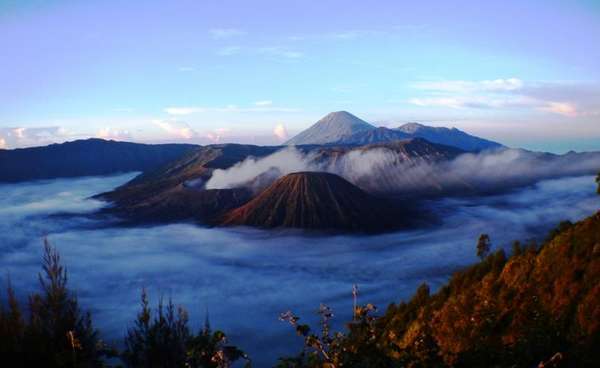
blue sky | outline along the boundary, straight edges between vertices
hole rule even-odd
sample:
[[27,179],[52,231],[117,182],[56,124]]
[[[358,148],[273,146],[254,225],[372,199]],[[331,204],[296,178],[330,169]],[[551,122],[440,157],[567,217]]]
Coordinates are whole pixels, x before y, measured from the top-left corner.
[[0,147],[13,148],[94,136],[144,142],[236,142],[275,144],[308,126],[330,111],[347,110],[368,121],[391,127],[410,121],[455,127],[514,146],[553,151],[600,149],[600,1],[359,1],[140,1],[0,0]]

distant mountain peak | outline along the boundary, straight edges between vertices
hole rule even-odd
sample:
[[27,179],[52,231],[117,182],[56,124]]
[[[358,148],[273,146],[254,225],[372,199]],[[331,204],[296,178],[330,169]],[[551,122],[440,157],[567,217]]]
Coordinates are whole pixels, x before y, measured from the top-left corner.
[[289,140],[286,144],[291,145],[319,144],[323,144],[335,142],[359,132],[375,129],[375,127],[352,114],[346,111],[336,111],[328,114],[322,118],[309,128]]
[[383,127],[378,128],[368,123],[346,111],[336,111],[326,115],[309,128],[303,131],[288,141],[286,145],[312,145],[335,144],[342,145],[347,144],[358,145],[392,141],[413,138],[422,138],[431,142],[459,148],[466,151],[478,151],[503,147],[501,144],[468,134],[456,128],[434,127],[415,122],[406,123],[395,129],[390,129]]
[[483,150],[503,147],[501,144],[475,136],[469,134],[456,128],[438,127],[434,127],[414,122],[410,122],[402,125],[394,130],[416,137],[420,137],[435,143],[453,146],[469,151],[479,151]]
[[328,120],[347,119],[352,119],[352,120],[356,119],[360,120],[359,118],[345,110],[339,110],[341,111],[337,111],[331,112],[324,116],[321,120]]
[[410,123],[406,123],[399,127],[397,129],[406,133],[412,133],[422,128],[426,127],[426,126],[420,123],[414,122],[408,122]]

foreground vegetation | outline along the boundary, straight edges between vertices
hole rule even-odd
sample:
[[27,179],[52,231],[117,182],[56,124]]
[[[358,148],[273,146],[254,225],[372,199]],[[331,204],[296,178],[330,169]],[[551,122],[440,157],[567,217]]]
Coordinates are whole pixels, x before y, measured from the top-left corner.
[[[562,222],[549,236],[543,245],[515,243],[510,258],[501,249],[490,254],[491,242],[485,233],[478,241],[477,250],[482,259],[479,263],[455,273],[447,284],[434,294],[423,284],[410,301],[391,305],[378,317],[375,305],[357,305],[358,288],[353,289],[355,299],[354,316],[345,333],[331,331],[329,325],[333,312],[325,305],[320,306],[321,325],[318,331],[300,323],[300,319],[291,312],[282,313],[281,319],[292,326],[305,344],[299,355],[280,359],[278,367],[317,368],[354,367],[600,367],[600,223],[600,212],[578,223]],[[6,299],[0,305],[0,356],[15,367],[104,367],[115,361],[128,367],[230,367],[235,361],[249,366],[249,359],[240,349],[226,344],[226,334],[211,329],[208,323],[196,333],[189,328],[187,312],[170,301],[160,301],[155,311],[150,307],[146,292],[142,291],[140,311],[125,336],[123,350],[119,351],[100,340],[89,313],[82,312],[75,295],[67,289],[67,273],[56,250],[45,241],[42,271],[39,276],[40,291],[29,296],[25,309],[21,306],[9,281]]]
[[354,320],[348,324],[348,334],[331,333],[328,326],[331,313],[326,306],[321,306],[321,331],[313,332],[309,326],[300,324],[298,317],[289,312],[282,315],[282,319],[292,324],[298,334],[304,338],[305,348],[298,356],[282,359],[278,367],[523,367],[600,367],[600,230],[600,212],[576,224],[561,223],[550,240],[540,247],[534,243],[524,246],[516,242],[513,247],[513,254],[509,259],[501,249],[487,256],[480,262],[453,275],[448,284],[432,295],[427,285],[422,285],[409,302],[390,305],[382,316],[374,318],[375,306],[369,305],[356,307]]
[[76,296],[67,289],[67,270],[61,265],[59,253],[45,240],[42,266],[43,270],[39,275],[40,291],[28,297],[27,314],[23,313],[9,280],[6,302],[0,304],[0,358],[11,367],[43,367],[47,368],[70,367],[106,367],[111,360],[120,360],[126,367],[145,368],[164,368],[177,367],[196,368],[229,367],[234,361],[243,360],[249,362],[248,357],[238,348],[226,344],[226,335],[220,331],[211,331],[208,321],[199,333],[193,333],[188,326],[187,312],[182,307],[176,307],[170,299],[165,306],[161,298],[156,311],[150,308],[146,292],[142,291],[140,312],[124,338],[125,348],[121,352],[100,340],[98,331],[93,327],[90,314],[81,311]]

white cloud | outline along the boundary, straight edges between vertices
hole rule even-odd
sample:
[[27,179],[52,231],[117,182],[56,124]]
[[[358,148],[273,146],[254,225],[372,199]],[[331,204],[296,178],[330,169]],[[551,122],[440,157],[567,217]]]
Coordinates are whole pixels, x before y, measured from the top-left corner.
[[213,28],[215,29],[210,29],[209,32],[213,38],[218,39],[224,39],[241,36],[246,34],[246,32],[242,30],[234,28]]
[[540,110],[549,112],[569,117],[574,117],[578,115],[578,112],[576,107],[574,104],[566,102],[549,102],[544,106],[540,107]]
[[261,55],[279,59],[287,59],[291,60],[303,58],[304,53],[296,50],[281,46],[259,47],[244,47],[236,45],[232,45],[219,48],[216,53],[220,56],[229,56],[241,54],[243,52],[250,55]]
[[460,99],[449,97],[441,97],[437,98],[414,98],[409,100],[410,103],[418,106],[425,107],[430,107],[434,106],[456,108],[460,108],[464,107],[464,103]]
[[224,137],[228,135],[231,131],[229,128],[218,128],[206,134],[205,137],[208,139],[213,143],[220,143]]
[[176,107],[168,107],[163,110],[170,115],[187,115],[199,113],[215,112],[218,113],[241,113],[264,112],[278,112],[287,113],[296,112],[301,111],[296,108],[280,107],[272,106],[272,101],[258,101],[251,107],[239,107],[235,105],[228,105],[224,107],[204,107],[198,106]]
[[277,46],[275,47],[263,47],[258,49],[258,52],[262,54],[274,57],[289,59],[297,59],[301,58],[305,55],[301,52],[289,49],[284,47]]
[[170,135],[175,138],[186,139],[191,139],[197,137],[197,133],[186,123],[181,121],[167,120],[153,120],[152,123],[161,128]]
[[331,38],[339,40],[353,40],[362,37],[369,36],[382,35],[386,33],[380,30],[362,30],[351,30],[340,32],[334,33],[327,35]]
[[0,149],[4,149],[7,148],[6,141],[4,138],[0,138]]
[[187,115],[206,111],[206,109],[201,107],[168,107],[164,109],[165,112],[171,115]]
[[222,56],[230,56],[239,54],[242,50],[242,47],[238,46],[226,46],[228,47],[224,47],[220,48],[217,52],[217,55]]
[[288,139],[288,135],[287,130],[284,125],[280,123],[276,125],[273,131],[273,134],[281,141],[285,141]]
[[417,89],[442,92],[458,92],[462,93],[473,92],[489,92],[512,91],[520,89],[524,86],[523,81],[517,78],[509,78],[507,79],[497,79],[493,80],[471,81],[456,80],[444,81],[433,81],[419,82],[414,84],[413,87]]
[[187,72],[194,71],[195,69],[194,67],[186,66],[182,66],[178,68],[178,71],[183,72]]
[[125,130],[114,129],[110,127],[106,127],[101,129],[96,133],[96,137],[104,139],[117,140],[127,140],[131,139],[131,135],[129,131]]
[[413,84],[413,88],[430,92],[429,96],[412,98],[407,101],[415,106],[430,107],[445,107],[455,109],[471,108],[480,109],[526,109],[558,115],[572,118],[582,116],[596,116],[600,110],[600,87],[595,84],[571,82],[533,82],[525,83],[516,77],[507,79],[502,79],[478,81],[462,81],[420,82]]
[[62,142],[79,138],[84,138],[83,136],[75,134],[59,126],[50,126],[48,127],[37,127],[33,128],[15,127],[0,128],[0,138],[3,147],[7,148],[26,147],[46,145],[53,143]]

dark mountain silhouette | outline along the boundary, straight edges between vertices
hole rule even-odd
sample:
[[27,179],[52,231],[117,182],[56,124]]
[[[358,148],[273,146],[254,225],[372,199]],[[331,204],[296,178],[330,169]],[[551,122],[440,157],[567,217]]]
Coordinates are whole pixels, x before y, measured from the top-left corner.
[[226,214],[221,221],[221,225],[240,225],[270,228],[283,227],[314,229],[324,229],[358,231],[377,231],[394,229],[401,225],[402,219],[400,212],[394,206],[368,194],[339,176],[333,174],[321,172],[300,172],[287,175],[277,180],[254,199],[243,206],[233,210]]
[[383,127],[379,127],[373,129],[357,132],[334,143],[340,144],[363,145],[378,143],[390,142],[398,140],[404,140],[413,138],[413,136],[400,131]]
[[424,125],[417,123],[407,123],[394,130],[404,133],[411,137],[417,137],[422,138],[434,143],[442,144],[457,147],[466,151],[478,151],[504,147],[499,143],[495,142],[468,134],[456,128],[434,127]]
[[[184,220],[191,219],[206,223],[214,223],[214,219],[226,211],[239,206],[249,200],[257,192],[269,186],[276,177],[269,172],[264,175],[257,173],[257,177],[244,187],[252,189],[216,189],[208,191],[204,189],[204,184],[211,176],[214,169],[226,169],[249,157],[263,157],[283,148],[281,147],[264,147],[248,145],[226,144],[200,147],[169,164],[142,174],[126,184],[110,192],[98,195],[97,198],[112,202],[113,206],[105,209],[132,221],[157,222]],[[316,164],[325,164],[335,167],[342,156],[352,151],[362,152],[384,149],[396,153],[403,163],[414,165],[424,162],[432,163],[453,158],[463,152],[455,148],[432,144],[424,140],[397,141],[361,147],[351,146],[300,146],[303,153],[310,153]],[[382,170],[381,177],[373,182],[391,186],[395,178],[384,175],[386,170]],[[440,185],[433,176],[422,184],[437,189]],[[373,188],[372,183],[363,182],[358,185],[369,190]]]
[[[458,190],[463,193],[470,193],[473,189],[459,178],[455,180],[449,180],[445,177],[443,172],[431,172],[426,175],[421,175],[418,168],[424,167],[451,160],[466,152],[457,148],[431,143],[421,138],[415,138],[370,144],[363,146],[323,146],[313,149],[315,162],[324,163],[334,172],[338,172],[347,164],[343,157],[350,153],[356,155],[366,155],[373,154],[375,161],[371,169],[372,175],[358,175],[352,178],[352,182],[356,185],[372,194],[385,195],[394,195],[401,194],[413,197],[417,195],[437,195],[445,193],[449,190]],[[409,189],[409,193],[405,190],[399,190],[399,183],[403,183],[402,187]],[[417,168],[417,172],[407,168]]]
[[309,128],[303,131],[285,143],[291,145],[331,144],[340,145],[362,145],[387,142],[404,139],[422,138],[434,143],[455,147],[467,151],[478,151],[504,147],[501,144],[471,135],[455,128],[433,127],[415,123],[405,124],[395,129],[374,126],[345,111],[331,112]]
[[455,147],[467,151],[480,151],[490,149],[503,148],[501,144],[474,136],[468,134],[455,128],[450,129],[443,127],[432,127],[414,123],[408,123],[396,129],[391,129],[383,127],[357,132],[334,143],[343,144],[361,145],[407,139],[418,138],[424,139],[432,143]]
[[183,144],[161,144],[153,145],[111,141],[99,139],[87,139],[39,147],[8,150],[0,150],[0,182],[13,182],[64,177],[71,177],[112,174],[121,172],[144,171],[158,167],[176,159],[189,152],[198,146]]
[[99,194],[96,198],[110,201],[114,205],[104,210],[119,215],[131,221],[148,222],[164,222],[186,220],[193,220],[206,223],[229,209],[240,206],[251,198],[251,192],[243,188],[204,190],[204,182],[209,179],[214,169],[225,169],[249,157],[262,157],[274,152],[282,147],[267,147],[233,144],[222,144],[195,148],[182,157],[157,169],[145,172],[124,185],[110,192]]
[[368,131],[375,128],[374,126],[345,111],[339,111],[330,113],[321,119],[309,128],[289,140],[284,144],[291,145],[324,144],[337,142],[356,133],[364,131]]

